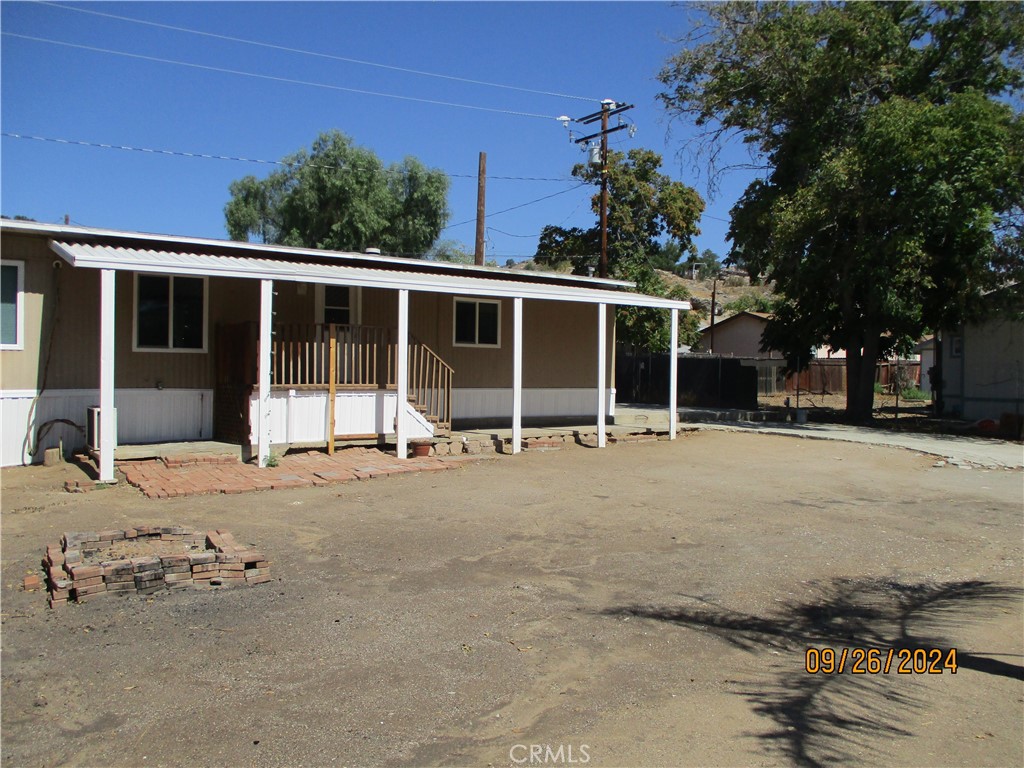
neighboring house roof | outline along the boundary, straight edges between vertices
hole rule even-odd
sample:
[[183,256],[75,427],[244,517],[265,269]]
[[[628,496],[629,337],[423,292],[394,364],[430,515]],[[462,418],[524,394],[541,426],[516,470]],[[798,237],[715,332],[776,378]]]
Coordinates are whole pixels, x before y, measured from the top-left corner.
[[[713,327],[717,329],[735,320],[744,316],[750,316],[767,322],[771,317],[771,313],[765,313],[749,311],[742,311],[721,320],[716,320]],[[706,327],[701,329],[699,333],[706,334],[710,333],[712,327],[710,324]]]
[[927,335],[922,339],[913,347],[912,351],[917,354],[921,354],[922,352],[935,350],[935,340],[934,335]]
[[197,238],[190,238],[6,220],[0,220],[0,229],[49,236],[50,247],[75,267],[288,281],[326,283],[428,292],[501,297],[512,297],[669,308],[689,310],[690,303],[627,291],[636,284],[622,281],[553,273],[527,272],[396,257]]

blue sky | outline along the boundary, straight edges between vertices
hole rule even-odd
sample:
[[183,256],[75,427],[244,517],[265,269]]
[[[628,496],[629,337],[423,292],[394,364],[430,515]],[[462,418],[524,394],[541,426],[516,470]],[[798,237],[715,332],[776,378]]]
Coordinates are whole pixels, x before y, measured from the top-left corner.
[[[555,116],[581,117],[599,109],[600,98],[636,104],[627,117],[638,126],[634,139],[623,130],[610,138],[615,149],[646,147],[664,154],[666,174],[694,185],[707,200],[706,180],[679,151],[693,126],[671,122],[656,100],[658,71],[688,27],[693,8],[652,2],[269,3],[59,3],[70,7],[408,69],[560,94],[556,96],[469,83],[262,47],[114,19],[42,3],[4,2],[0,8],[2,27],[2,131],[24,135],[276,161],[310,143],[319,132],[337,128],[390,163],[409,155],[453,175],[450,194],[451,225],[441,236],[473,248],[478,152],[487,152],[488,257],[499,261],[533,255],[543,225],[592,226],[591,188],[576,189],[569,170],[584,157]],[[83,225],[202,237],[226,237],[223,214],[230,182],[247,174],[265,176],[274,166],[75,146],[6,137],[2,138],[2,213],[52,222],[70,220]],[[709,201],[697,245],[725,255],[728,212],[750,177],[738,172],[727,177],[717,197]],[[112,51],[201,65],[204,69],[116,55]],[[43,38],[107,51],[68,47],[17,36]],[[345,88],[390,94],[404,99],[348,92]],[[221,72],[218,68],[258,74],[278,80]],[[542,181],[500,180],[498,176],[555,179]],[[507,213],[497,212],[551,196]]]

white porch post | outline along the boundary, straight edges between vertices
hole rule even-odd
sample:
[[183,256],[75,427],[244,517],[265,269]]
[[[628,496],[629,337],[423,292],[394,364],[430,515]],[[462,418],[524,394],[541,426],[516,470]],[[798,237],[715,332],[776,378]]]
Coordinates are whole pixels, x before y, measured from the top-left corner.
[[606,445],[605,425],[606,413],[606,382],[605,378],[607,325],[606,318],[606,304],[600,303],[598,307],[598,377],[597,381],[598,399],[597,427],[598,437],[598,447],[603,449]]
[[271,402],[270,372],[272,349],[273,281],[264,278],[261,282],[260,303],[260,321],[258,351],[258,417],[257,421],[258,439],[258,467],[266,467],[270,456],[271,434],[271,422],[270,418]]
[[396,376],[397,396],[396,419],[396,456],[401,459],[407,458],[408,452],[408,437],[406,411],[408,404],[408,332],[409,310],[409,289],[399,289],[398,294],[398,326]]
[[100,330],[100,434],[99,481],[104,482],[115,482],[114,455],[117,442],[115,413],[114,409],[115,373],[115,302],[116,270],[102,268],[100,278],[101,286],[100,295],[101,307]]
[[513,386],[512,453],[516,454],[521,451],[522,435],[522,351],[523,297],[515,297],[513,301]]
[[678,419],[677,393],[678,389],[678,357],[677,353],[678,343],[678,309],[673,307],[670,311],[671,321],[670,361],[669,366],[670,371],[669,388],[669,440],[676,439]]

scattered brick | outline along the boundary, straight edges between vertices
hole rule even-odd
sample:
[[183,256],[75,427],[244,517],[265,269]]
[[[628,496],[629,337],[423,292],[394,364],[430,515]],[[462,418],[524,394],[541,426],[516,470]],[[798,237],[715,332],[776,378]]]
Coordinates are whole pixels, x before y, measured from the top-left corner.
[[[70,601],[87,602],[107,592],[148,595],[164,590],[178,590],[193,587],[253,585],[269,580],[269,562],[264,554],[247,545],[240,544],[228,530],[202,532],[179,526],[152,526],[138,525],[131,529],[64,533],[60,544],[48,546],[42,562],[46,580],[37,575],[27,576],[22,585],[24,589],[48,588],[50,607],[63,605]],[[90,557],[125,540],[136,540],[149,538],[180,543],[183,548],[204,547],[203,551],[184,551],[180,553],[166,553],[84,563],[82,557]]]
[[101,566],[95,565],[86,565],[75,565],[71,567],[70,571],[72,578],[76,581],[98,577],[102,578],[103,570]]
[[39,589],[42,585],[42,581],[38,575],[33,574],[25,576],[22,583],[23,590],[29,591]]
[[105,592],[107,588],[106,585],[101,582],[99,583],[86,586],[79,586],[76,584],[70,591],[72,597],[76,600],[84,596]]

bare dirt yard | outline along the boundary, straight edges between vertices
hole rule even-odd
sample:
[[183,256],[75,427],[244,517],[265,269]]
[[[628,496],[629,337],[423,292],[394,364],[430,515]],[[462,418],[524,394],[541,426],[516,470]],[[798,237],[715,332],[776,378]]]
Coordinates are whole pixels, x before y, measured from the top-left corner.
[[[935,459],[896,449],[738,433],[700,432],[676,441],[531,453],[479,461],[448,472],[398,476],[320,488],[150,501],[128,486],[75,495],[58,490],[73,467],[3,470],[2,761],[7,766],[227,766],[584,765],[597,766],[776,765],[1024,765],[1024,622],[1022,576],[1024,474],[933,466]],[[268,554],[274,581],[258,586],[99,599],[50,611],[43,593],[20,591],[19,583],[62,532],[131,527],[135,523],[226,529]],[[806,663],[823,670],[832,651],[845,672],[808,674]],[[891,648],[896,649],[889,673],[872,668]],[[940,653],[939,674],[913,674],[932,659]],[[956,675],[944,664],[957,648]],[[910,674],[897,674],[902,651]],[[859,654],[864,674],[851,673]]]

